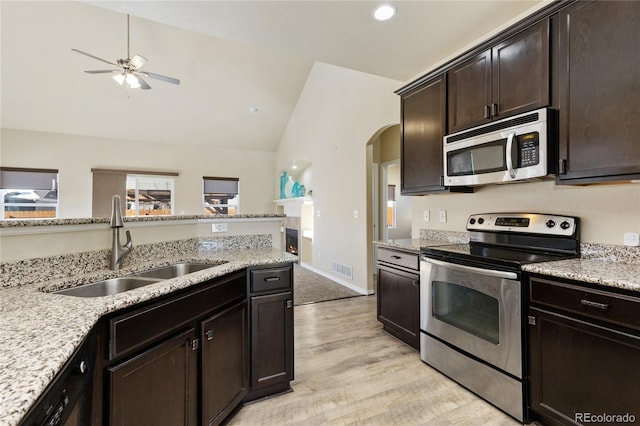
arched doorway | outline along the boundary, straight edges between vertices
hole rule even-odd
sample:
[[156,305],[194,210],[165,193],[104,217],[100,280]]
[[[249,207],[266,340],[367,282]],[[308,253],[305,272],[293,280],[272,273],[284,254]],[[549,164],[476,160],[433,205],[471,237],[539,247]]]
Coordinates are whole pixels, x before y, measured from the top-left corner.
[[375,289],[375,248],[373,242],[381,240],[392,239],[411,238],[411,198],[400,196],[400,124],[394,124],[381,128],[367,143],[367,275],[370,281],[368,288]]

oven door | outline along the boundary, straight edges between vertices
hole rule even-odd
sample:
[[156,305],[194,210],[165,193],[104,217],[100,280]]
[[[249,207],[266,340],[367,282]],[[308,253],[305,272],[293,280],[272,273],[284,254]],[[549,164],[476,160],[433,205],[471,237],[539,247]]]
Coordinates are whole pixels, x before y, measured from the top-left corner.
[[522,363],[521,284],[515,272],[499,271],[467,266],[423,257],[421,263],[421,305],[420,326],[421,330],[518,378],[523,378]]

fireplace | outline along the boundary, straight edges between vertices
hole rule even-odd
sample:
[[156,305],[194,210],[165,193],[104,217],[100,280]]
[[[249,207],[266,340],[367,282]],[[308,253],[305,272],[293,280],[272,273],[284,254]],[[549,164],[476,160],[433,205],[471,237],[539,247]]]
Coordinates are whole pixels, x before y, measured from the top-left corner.
[[297,256],[299,251],[298,247],[299,241],[298,235],[299,233],[298,229],[287,228],[285,230],[285,243],[286,251]]

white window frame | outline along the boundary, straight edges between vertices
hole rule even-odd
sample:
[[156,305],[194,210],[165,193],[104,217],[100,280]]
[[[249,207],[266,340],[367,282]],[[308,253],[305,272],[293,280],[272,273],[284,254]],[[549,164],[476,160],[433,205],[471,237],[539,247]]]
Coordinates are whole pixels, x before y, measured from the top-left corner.
[[[36,169],[24,168],[2,167],[0,174],[2,177],[2,181],[0,185],[0,208],[2,212],[2,216],[0,220],[27,220],[54,219],[59,217],[59,174],[58,170],[50,169]],[[45,192],[56,191],[56,202],[29,202],[25,203],[5,202],[5,195],[12,192],[32,193],[33,197],[39,196],[38,192]],[[43,216],[6,218],[5,207],[15,207],[40,208],[53,209],[54,216]],[[51,189],[46,189],[41,185],[37,188],[32,188],[35,182],[49,178],[44,175],[55,175],[55,178],[51,179]],[[21,175],[25,176],[22,179]]]
[[173,216],[175,213],[175,179],[170,176],[135,174],[127,174],[125,189],[126,193],[128,194],[130,182],[134,182],[134,195],[135,200],[133,203],[133,209],[124,209],[127,211],[133,211],[134,213],[133,217],[148,216],[140,213],[148,210],[144,209],[140,209],[140,199],[139,195],[141,190],[140,185],[142,180],[155,180],[159,183],[166,183],[168,184],[166,188],[160,188],[157,190],[167,190],[171,192],[170,211],[169,215],[153,215],[156,216]]
[[[218,204],[214,207],[226,208],[228,212],[229,208],[234,208],[234,213],[225,213],[231,215],[236,215],[240,214],[239,178],[219,177],[203,177],[202,182],[202,203],[204,215],[216,217],[219,214],[212,213],[206,200],[206,194],[213,194],[210,192],[206,192],[207,181],[220,183],[223,186],[227,186],[233,191],[224,192],[230,194],[235,193],[235,198],[235,203]],[[235,184],[235,192],[232,190]]]

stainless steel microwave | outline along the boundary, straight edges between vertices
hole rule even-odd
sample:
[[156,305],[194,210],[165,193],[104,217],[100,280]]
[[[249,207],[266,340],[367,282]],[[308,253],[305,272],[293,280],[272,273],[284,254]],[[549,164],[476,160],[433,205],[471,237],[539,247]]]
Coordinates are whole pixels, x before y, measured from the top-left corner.
[[444,186],[471,186],[510,182],[544,177],[555,172],[554,151],[553,147],[555,122],[553,110],[543,108],[445,136],[443,153],[444,157]]

